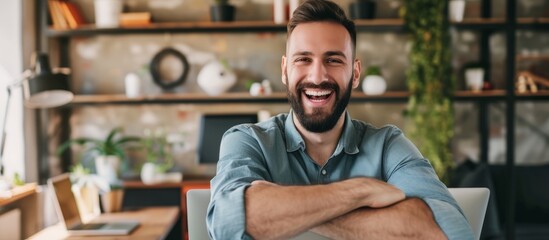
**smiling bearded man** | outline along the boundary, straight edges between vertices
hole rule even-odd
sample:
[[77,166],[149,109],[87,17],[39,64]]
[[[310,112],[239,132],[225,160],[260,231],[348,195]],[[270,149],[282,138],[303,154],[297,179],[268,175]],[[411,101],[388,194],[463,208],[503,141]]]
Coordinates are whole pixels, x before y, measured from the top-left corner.
[[244,124],[233,127],[225,133],[221,142],[216,176],[211,180],[211,197],[206,218],[210,239],[287,239],[303,234],[314,234],[333,239],[473,239],[472,231],[461,210],[444,185],[439,180],[430,164],[396,126],[388,126],[379,128],[352,118],[346,109],[353,89],[359,86],[361,63],[355,56],[356,32],[354,24],[337,4],[323,0],[307,0],[297,8],[288,24],[286,51],[281,58],[281,80],[286,87],[292,110],[256,124]]

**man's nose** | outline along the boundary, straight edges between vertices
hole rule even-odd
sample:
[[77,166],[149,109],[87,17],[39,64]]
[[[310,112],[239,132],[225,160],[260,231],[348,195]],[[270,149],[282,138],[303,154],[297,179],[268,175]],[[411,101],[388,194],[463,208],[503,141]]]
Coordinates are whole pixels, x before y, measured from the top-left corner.
[[308,81],[313,83],[315,84],[319,84],[328,79],[326,66],[320,61],[316,61],[311,65],[308,77]]

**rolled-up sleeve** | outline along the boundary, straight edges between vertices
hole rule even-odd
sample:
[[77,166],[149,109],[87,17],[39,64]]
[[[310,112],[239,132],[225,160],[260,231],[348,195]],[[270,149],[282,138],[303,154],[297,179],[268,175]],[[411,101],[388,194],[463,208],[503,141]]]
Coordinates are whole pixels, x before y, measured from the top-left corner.
[[248,134],[244,132],[247,127],[241,126],[238,128],[232,128],[225,133],[221,142],[220,149],[220,158],[218,163],[216,176],[211,180],[211,196],[206,219],[209,235],[211,239],[252,239],[246,232],[245,205],[245,190],[254,180],[271,180],[263,164],[264,159],[256,140]]
[[428,161],[424,159],[420,152],[417,149],[399,130],[395,128],[389,137],[386,143],[385,166],[385,175],[387,178],[387,182],[395,186],[403,191],[407,197],[416,197],[422,199],[430,208],[438,225],[449,239],[474,239],[471,228],[462,211],[443,183],[439,179]]

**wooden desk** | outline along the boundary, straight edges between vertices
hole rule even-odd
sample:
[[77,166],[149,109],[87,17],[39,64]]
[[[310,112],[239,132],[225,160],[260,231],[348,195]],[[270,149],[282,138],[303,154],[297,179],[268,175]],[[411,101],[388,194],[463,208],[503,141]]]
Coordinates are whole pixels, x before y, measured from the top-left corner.
[[[29,183],[22,186],[15,187],[8,191],[2,192],[0,198],[0,215],[12,209],[19,209],[21,212],[21,217],[20,221],[21,227],[21,238],[27,238],[37,232],[40,228],[39,222],[38,205],[38,196],[37,192],[42,190],[34,183]],[[7,231],[16,231],[16,229],[10,229],[9,226],[0,226],[0,232]],[[0,240],[3,234],[0,233]],[[14,223],[14,225],[18,225],[20,223]]]
[[109,221],[132,220],[136,220],[140,222],[140,225],[130,235],[118,236],[69,236],[62,222],[49,227],[30,237],[29,239],[34,239],[38,240],[42,239],[46,240],[59,239],[69,239],[73,240],[82,239],[133,239],[164,239],[172,228],[178,218],[180,211],[177,207],[151,207],[130,211],[114,213],[103,214],[92,221]]
[[[189,189],[206,189],[210,188],[210,178],[196,178],[194,179],[188,180],[178,183],[164,183],[149,185],[144,184],[140,181],[124,181],[124,187],[126,191],[125,197],[123,207],[129,209],[133,207],[158,206],[179,206],[181,213],[181,225],[180,230],[182,235],[181,239],[188,239],[187,233],[186,204],[186,194]],[[174,229],[175,233],[179,229]]]

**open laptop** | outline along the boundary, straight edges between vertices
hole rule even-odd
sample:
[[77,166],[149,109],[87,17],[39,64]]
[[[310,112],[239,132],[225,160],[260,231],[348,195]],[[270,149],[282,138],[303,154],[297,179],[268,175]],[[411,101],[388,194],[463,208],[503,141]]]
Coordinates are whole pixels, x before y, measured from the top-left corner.
[[64,222],[67,230],[70,235],[126,235],[130,233],[140,224],[136,221],[112,222],[98,222],[83,224],[74,195],[71,190],[71,181],[68,173],[67,173],[48,179],[48,185],[53,194],[54,202],[59,219]]

